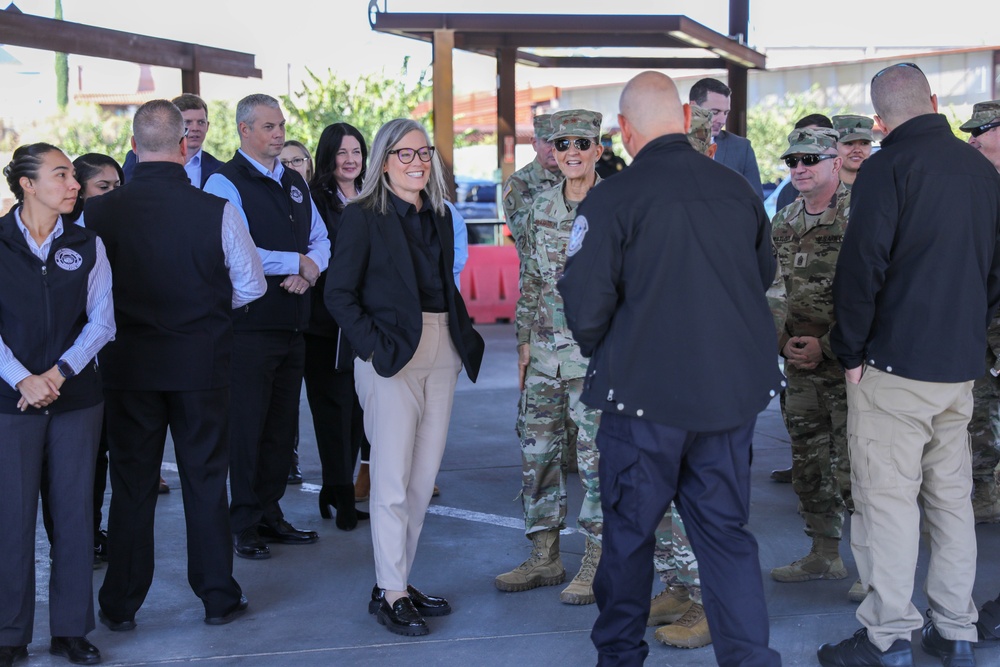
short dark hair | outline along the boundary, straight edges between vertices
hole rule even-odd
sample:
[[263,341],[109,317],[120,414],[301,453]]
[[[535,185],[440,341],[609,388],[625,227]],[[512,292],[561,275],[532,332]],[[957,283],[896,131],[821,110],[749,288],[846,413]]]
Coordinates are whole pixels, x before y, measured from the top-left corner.
[[135,139],[137,154],[146,152],[157,153],[168,151],[177,146],[184,134],[184,122],[181,112],[173,103],[163,99],[156,99],[145,103],[137,110],[133,119],[133,135]]
[[353,136],[360,145],[362,160],[361,170],[355,181],[355,188],[360,192],[367,169],[368,148],[364,138],[358,129],[347,123],[340,122],[329,125],[323,130],[317,146],[314,167],[315,171],[310,187],[315,190],[325,188],[335,191],[337,186],[334,176],[334,171],[336,167],[336,157],[345,136]]
[[200,109],[204,110],[207,117],[208,111],[207,103],[199,96],[189,93],[184,93],[170,100],[181,112],[192,110]]
[[26,177],[30,179],[37,179],[44,155],[53,151],[60,151],[59,147],[43,142],[19,146],[14,152],[10,163],[3,169],[3,173],[6,178],[9,189],[19,203],[24,203],[24,191],[19,182],[21,177]]
[[703,78],[695,83],[692,87],[689,94],[689,101],[700,106],[704,104],[707,98],[709,92],[716,93],[728,98],[731,94],[731,90],[725,83],[713,78]]
[[833,125],[831,119],[825,115],[817,113],[813,114],[810,114],[798,120],[794,125],[794,129],[800,129],[809,126],[813,126],[833,129]]

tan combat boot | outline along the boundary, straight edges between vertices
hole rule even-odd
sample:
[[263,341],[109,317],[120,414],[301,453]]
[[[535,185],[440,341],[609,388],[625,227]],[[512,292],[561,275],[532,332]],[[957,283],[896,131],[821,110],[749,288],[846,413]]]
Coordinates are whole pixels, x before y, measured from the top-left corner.
[[652,627],[673,623],[683,616],[694,603],[690,598],[687,588],[683,586],[676,585],[668,587],[651,600],[649,616],[647,622],[647,626]]
[[711,643],[711,637],[706,616],[702,604],[694,603],[681,618],[671,624],[662,626],[655,631],[654,638],[661,643],[671,646],[688,649],[704,647]]
[[787,566],[783,566],[772,569],[771,575],[774,580],[786,583],[807,581],[821,579],[841,579],[846,578],[848,573],[838,552],[839,548],[839,540],[832,538],[822,538],[818,537],[813,539],[813,547],[809,554]]
[[864,601],[867,596],[868,591],[868,587],[864,586],[860,578],[859,577],[849,590],[848,595],[848,599],[853,602],[859,603]]
[[495,585],[499,590],[507,592],[520,592],[543,586],[557,585],[565,581],[565,572],[559,552],[559,530],[552,529],[529,534],[532,544],[532,550],[528,559],[512,571],[496,576]]
[[601,542],[587,536],[585,552],[582,558],[580,570],[571,582],[560,594],[560,601],[566,604],[581,605],[591,604],[595,602],[595,597],[593,591],[593,582],[597,567],[600,561],[602,551]]

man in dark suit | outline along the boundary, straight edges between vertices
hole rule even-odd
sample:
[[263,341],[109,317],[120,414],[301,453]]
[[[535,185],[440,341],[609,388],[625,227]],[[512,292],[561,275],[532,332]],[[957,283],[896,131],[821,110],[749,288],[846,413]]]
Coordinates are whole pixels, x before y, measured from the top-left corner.
[[[210,175],[219,169],[223,163],[202,148],[210,124],[207,117],[207,104],[197,95],[185,93],[170,101],[180,110],[184,119],[184,126],[186,130],[187,158],[184,168],[192,185],[199,188],[203,188]],[[129,151],[122,167],[126,183],[132,180],[137,161],[135,151]]]
[[186,153],[182,113],[167,100],[154,100],[140,107],[135,116],[132,144],[139,158],[133,181],[105,196],[90,199],[86,211],[87,226],[99,234],[107,247],[114,280],[115,319],[119,326],[116,340],[102,351],[112,491],[109,519],[109,565],[99,596],[101,621],[114,631],[131,630],[153,579],[153,528],[157,479],[167,428],[171,431],[182,484],[188,542],[188,578],[193,591],[203,600],[208,624],[226,624],[246,610],[247,602],[232,574],[233,559],[227,504],[230,361],[232,346],[232,310],[259,298],[266,289],[261,261],[236,209],[223,200],[190,187],[184,168]]
[[559,288],[564,300],[567,321],[584,355],[591,357],[582,401],[603,412],[597,438],[602,508],[604,519],[602,560],[593,585],[600,612],[591,635],[602,665],[641,665],[649,650],[643,638],[649,613],[655,529],[673,500],[685,524],[702,576],[704,604],[718,665],[780,666],[780,656],[768,647],[768,624],[755,537],[749,532],[750,452],[756,417],[785,384],[775,361],[776,335],[764,292],[776,274],[768,221],[762,202],[740,176],[695,152],[685,134],[691,110],[682,106],[674,82],[662,73],[644,72],[628,82],[621,96],[619,120],[625,149],[635,158],[628,169],[592,190],[580,206],[567,251],[569,258]]
[[718,146],[714,160],[743,175],[763,201],[763,190],[755,154],[749,140],[724,130],[731,106],[730,98],[731,90],[727,85],[713,78],[704,78],[695,83],[689,94],[689,100],[692,105],[708,109],[712,112],[712,133],[714,143]]
[[298,531],[285,519],[279,503],[285,491],[297,431],[299,402],[305,364],[304,332],[310,320],[310,290],[329,263],[330,247],[327,229],[311,199],[308,187],[299,172],[284,168],[278,158],[285,141],[285,119],[276,98],[257,93],[239,100],[236,117],[242,147],[209,179],[204,191],[223,197],[235,206],[252,236],[268,282],[268,293],[258,302],[235,312],[232,375],[232,418],[230,476],[231,501],[230,516],[236,555],[251,559],[266,559],[272,555],[265,541],[287,544],[309,544],[319,540],[315,531]]

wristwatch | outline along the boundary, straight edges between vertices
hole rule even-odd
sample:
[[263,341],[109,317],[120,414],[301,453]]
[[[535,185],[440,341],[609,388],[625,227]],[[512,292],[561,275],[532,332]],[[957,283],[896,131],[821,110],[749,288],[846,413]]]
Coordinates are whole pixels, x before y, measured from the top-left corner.
[[69,379],[75,376],[75,372],[68,362],[61,358],[57,363],[57,369],[64,379]]

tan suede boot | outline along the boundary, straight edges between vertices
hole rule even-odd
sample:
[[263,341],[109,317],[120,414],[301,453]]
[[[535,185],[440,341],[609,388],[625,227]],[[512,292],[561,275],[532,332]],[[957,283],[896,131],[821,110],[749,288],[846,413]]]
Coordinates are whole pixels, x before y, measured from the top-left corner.
[[654,638],[661,643],[675,647],[689,649],[706,646],[712,642],[706,615],[702,605],[694,603],[683,616],[674,623],[658,628],[654,634]]
[[650,614],[647,621],[647,626],[652,627],[675,622],[685,614],[693,603],[685,586],[669,586],[653,598],[650,605]]
[[772,569],[771,575],[774,580],[785,583],[800,582],[821,579],[841,579],[846,578],[848,573],[838,552],[839,546],[839,540],[832,538],[818,538],[813,538],[813,547],[809,554],[787,566],[783,566]]
[[532,549],[529,558],[512,571],[496,576],[495,585],[499,590],[507,592],[520,592],[543,586],[557,585],[565,581],[565,571],[559,552],[559,530],[554,529],[531,533]]
[[600,561],[602,550],[600,542],[588,536],[586,540],[585,552],[582,558],[580,570],[571,582],[560,594],[560,601],[566,604],[581,605],[591,604],[595,602],[595,597],[593,591],[593,582],[597,567]]

